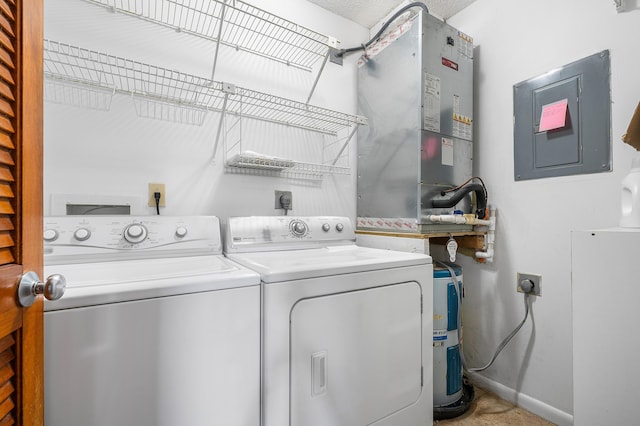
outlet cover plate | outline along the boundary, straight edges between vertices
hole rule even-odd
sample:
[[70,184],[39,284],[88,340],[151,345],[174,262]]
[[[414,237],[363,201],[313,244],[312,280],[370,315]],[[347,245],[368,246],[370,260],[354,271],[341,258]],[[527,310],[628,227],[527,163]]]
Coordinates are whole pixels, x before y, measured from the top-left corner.
[[280,202],[280,197],[284,195],[288,196],[291,201],[289,211],[293,208],[292,196],[292,192],[290,191],[283,191],[275,190],[275,203],[274,208],[277,209],[281,209],[283,208]]
[[526,280],[530,280],[533,284],[533,289],[530,294],[537,296],[541,296],[541,283],[542,277],[540,274],[524,273],[517,273],[517,292],[524,293],[524,292],[520,286],[521,281]]
[[166,191],[165,184],[161,183],[149,183],[148,206],[151,207],[155,207],[155,203],[154,192],[160,192],[161,196],[159,204],[160,207],[166,207]]

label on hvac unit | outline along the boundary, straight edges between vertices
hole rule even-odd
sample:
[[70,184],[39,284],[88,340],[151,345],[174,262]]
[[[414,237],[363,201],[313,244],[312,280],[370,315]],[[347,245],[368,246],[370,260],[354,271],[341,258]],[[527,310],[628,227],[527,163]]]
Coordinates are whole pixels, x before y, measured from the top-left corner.
[[460,113],[460,96],[455,94],[454,93],[453,100],[453,106],[452,129],[452,135],[457,138],[468,140],[472,140],[472,119]]
[[459,53],[471,59],[473,58],[473,38],[459,31],[458,36],[459,39],[457,44]]
[[440,132],[441,85],[441,78],[425,72],[424,75],[423,113],[424,129],[435,132]]
[[453,97],[453,111],[454,115],[457,114],[459,114],[460,110],[460,96],[456,94],[454,94]]
[[447,335],[448,333],[446,329],[442,330],[433,330],[433,345],[436,346],[442,346],[443,342],[447,340]]
[[453,118],[452,135],[457,138],[468,140],[472,140],[472,118],[459,114],[454,113]]
[[442,138],[441,149],[441,159],[442,165],[450,166],[454,166],[454,144],[453,139],[447,138]]
[[442,57],[441,61],[442,65],[443,65],[452,69],[456,71],[458,71],[459,67],[459,65],[455,62],[451,60],[444,57]]

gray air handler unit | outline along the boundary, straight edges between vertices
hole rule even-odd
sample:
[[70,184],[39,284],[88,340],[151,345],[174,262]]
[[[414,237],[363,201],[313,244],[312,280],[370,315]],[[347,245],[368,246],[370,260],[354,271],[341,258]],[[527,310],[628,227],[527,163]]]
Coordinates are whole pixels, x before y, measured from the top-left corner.
[[[471,229],[471,225],[461,225],[436,223],[429,220],[430,215],[451,214],[455,209],[467,214],[484,210],[484,193],[479,185],[465,185],[461,191],[443,194],[442,191],[454,188],[464,183],[472,177],[473,129],[473,42],[470,37],[438,19],[420,11],[411,16],[369,47],[358,63],[358,94],[359,114],[368,117],[368,126],[358,130],[358,154],[357,205],[358,229],[423,233]],[[475,203],[474,198],[483,198],[482,203]]]

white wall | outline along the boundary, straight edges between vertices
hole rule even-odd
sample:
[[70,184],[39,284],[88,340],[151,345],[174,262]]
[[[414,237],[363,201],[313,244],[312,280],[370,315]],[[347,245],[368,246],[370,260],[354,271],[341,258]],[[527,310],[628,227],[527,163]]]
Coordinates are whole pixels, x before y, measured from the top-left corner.
[[[167,206],[161,213],[170,215],[211,214],[224,218],[231,216],[282,214],[282,210],[274,210],[274,190],[292,190],[294,215],[318,214],[355,216],[355,175],[328,175],[319,184],[297,180],[224,173],[222,142],[212,162],[213,149],[219,116],[209,112],[202,126],[198,126],[138,117],[131,99],[124,95],[114,95],[110,111],[105,112],[46,102],[44,131],[45,149],[45,214],[52,214],[52,194],[94,195],[99,198],[118,196],[135,197],[134,212],[141,214],[154,214],[154,209],[146,206],[149,182],[166,183]],[[212,70],[214,45],[210,42],[122,15],[76,0],[46,0],[45,5],[45,38],[209,78]],[[310,91],[319,65],[311,72],[300,71],[272,61],[222,48],[215,79],[305,103]],[[295,0],[253,0],[251,4],[324,34],[335,37],[346,46],[361,43],[368,35],[366,29],[305,1]],[[302,161],[321,162],[318,158],[305,158],[316,149],[315,134],[256,123],[245,120],[243,148]],[[310,103],[319,106],[350,114],[356,113],[355,58],[348,58],[343,67],[328,63]],[[355,138],[349,149],[355,153]],[[348,160],[355,165],[355,154]]]
[[[571,304],[570,231],[617,226],[620,213],[620,182],[628,172],[635,151],[620,140],[640,99],[639,65],[636,40],[640,39],[640,12],[637,1],[627,1],[629,11],[617,14],[612,0],[544,0],[532,1],[478,0],[448,22],[475,38],[475,171],[488,185],[490,203],[499,209],[495,263],[481,266],[462,256],[466,286],[464,317],[465,330],[464,339],[466,357],[472,366],[483,365],[488,361],[495,347],[522,318],[524,311],[522,295],[515,292],[517,272],[542,273],[542,296],[532,302],[532,322],[528,322],[491,368],[482,373],[483,382],[506,396],[560,424],[570,424],[572,420],[572,308]],[[611,52],[612,142],[613,172],[515,182],[513,164],[513,85],[605,49]],[[621,335],[613,327],[604,344],[628,337]],[[602,283],[602,291],[607,291],[607,283]]]

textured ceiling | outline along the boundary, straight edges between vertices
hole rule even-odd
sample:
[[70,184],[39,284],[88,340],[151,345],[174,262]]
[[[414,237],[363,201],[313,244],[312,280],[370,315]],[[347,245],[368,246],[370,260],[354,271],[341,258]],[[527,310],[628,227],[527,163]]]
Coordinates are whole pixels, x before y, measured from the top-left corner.
[[[309,1],[332,12],[355,22],[367,28],[370,28],[381,20],[403,2],[403,0],[309,0]],[[424,1],[432,14],[446,20],[450,17],[475,1],[476,0],[426,0]]]

